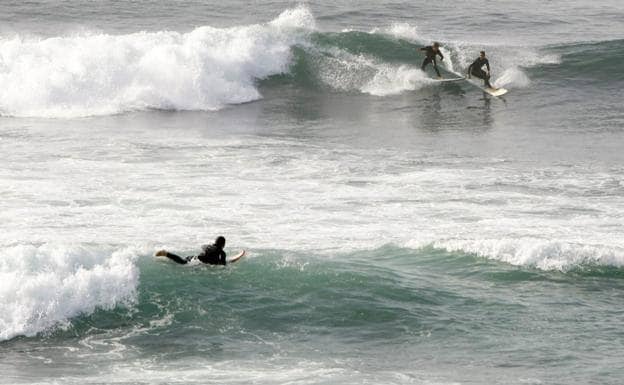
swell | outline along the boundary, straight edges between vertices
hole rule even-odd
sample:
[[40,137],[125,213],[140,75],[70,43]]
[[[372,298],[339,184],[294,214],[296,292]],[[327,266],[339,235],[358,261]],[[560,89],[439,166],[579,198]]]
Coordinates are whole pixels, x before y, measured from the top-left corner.
[[[444,329],[440,322],[447,310],[468,303],[472,304],[467,311],[474,311],[482,304],[503,311],[517,308],[506,303],[517,288],[541,291],[536,285],[550,291],[555,284],[563,292],[572,288],[621,287],[624,276],[624,268],[589,262],[578,263],[565,271],[538,269],[531,265],[519,267],[460,251],[449,251],[432,245],[419,249],[404,248],[388,245],[377,249],[329,257],[283,251],[259,250],[251,257],[237,264],[226,267],[182,266],[144,256],[135,263],[142,273],[132,302],[103,303],[68,314],[63,323],[48,323],[36,333],[25,334],[53,339],[73,337],[135,339],[135,337],[155,335],[177,339],[181,330],[195,330],[206,336],[248,339],[248,332],[274,334],[297,334],[304,338],[315,333],[339,330],[344,339],[403,338],[406,329],[416,333],[433,328]],[[451,334],[470,325],[459,323],[445,331]],[[81,292],[86,297],[93,297],[98,291],[92,287],[92,293]],[[490,292],[491,287],[497,287],[496,295]],[[127,268],[132,269],[134,265],[131,261]],[[116,294],[108,288],[105,293]]]
[[226,330],[229,338],[244,338],[249,331],[260,333],[299,333],[303,336],[321,330],[341,329],[351,338],[359,334],[374,334],[379,327],[390,337],[399,335],[406,324],[415,325],[421,322],[414,318],[414,313],[444,302],[446,297],[451,301],[455,296],[433,286],[424,288],[424,281],[411,282],[391,268],[367,265],[361,262],[349,263],[276,251],[261,251],[256,256],[227,267],[192,266],[184,267],[146,257],[140,261],[141,277],[138,300],[131,312],[124,307],[104,309],[75,318],[69,327],[55,330],[48,337],[53,338],[103,333],[130,324],[134,330],[146,333],[175,334],[178,328],[201,329],[208,335],[220,335]]
[[624,68],[621,64],[624,60],[624,39],[599,42],[579,43],[548,47],[546,49],[561,56],[561,64],[549,64],[541,66],[532,73],[537,77],[551,79],[557,81],[566,81],[584,84],[613,86],[619,82],[624,81]]

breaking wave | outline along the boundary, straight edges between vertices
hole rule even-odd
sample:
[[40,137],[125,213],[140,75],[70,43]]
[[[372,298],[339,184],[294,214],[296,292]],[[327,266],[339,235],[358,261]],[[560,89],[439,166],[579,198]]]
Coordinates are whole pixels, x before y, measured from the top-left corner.
[[0,341],[12,338],[18,335],[32,336],[54,327],[67,327],[70,323],[70,319],[79,315],[91,313],[97,309],[113,309],[121,305],[130,305],[136,301],[139,272],[134,262],[135,254],[128,249],[119,250],[90,246],[44,245],[39,246],[27,245],[20,245],[3,249],[0,261]]
[[[48,38],[16,37],[0,37],[0,115],[21,117],[28,116],[62,118],[112,114],[144,109],[217,111],[228,105],[250,102],[262,98],[258,83],[271,85],[271,78],[287,79],[298,86],[340,92],[354,92],[385,96],[432,86],[431,75],[420,70],[421,54],[417,49],[428,42],[420,37],[415,26],[403,23],[368,31],[318,32],[314,17],[308,8],[301,6],[284,12],[268,23],[224,28],[200,27],[187,33],[170,31],[140,32],[125,35],[89,34]],[[551,79],[590,78],[594,84],[605,77],[623,76],[619,66],[624,50],[621,40],[551,47],[480,46],[467,42],[441,42],[446,59],[440,64],[447,74],[461,75],[481,49],[485,49],[490,57],[495,85],[512,88],[530,87],[532,78],[547,77]]]

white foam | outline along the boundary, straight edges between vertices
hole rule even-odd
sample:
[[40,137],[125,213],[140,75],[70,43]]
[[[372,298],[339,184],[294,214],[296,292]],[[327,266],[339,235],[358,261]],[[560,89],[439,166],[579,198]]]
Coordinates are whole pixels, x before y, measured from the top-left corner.
[[531,83],[531,81],[527,75],[517,67],[505,69],[501,75],[497,77],[495,81],[493,82],[496,87],[503,87],[524,88],[528,87]]
[[620,248],[601,245],[578,244],[563,240],[546,240],[538,238],[505,238],[499,239],[455,240],[435,241],[433,246],[451,251],[462,251],[520,266],[534,267],[545,270],[552,270],[565,271],[579,266],[596,265],[620,267],[624,267],[624,249]]
[[311,30],[316,29],[316,22],[312,13],[306,6],[302,5],[292,9],[288,9],[284,11],[274,20],[269,23],[270,25],[287,29],[302,29]]
[[134,263],[135,255],[130,249],[118,250],[82,246],[46,245],[39,246],[20,245],[2,249],[0,261],[0,340],[6,340],[18,335],[31,336],[55,326],[67,326],[71,317],[81,314],[91,314],[96,308],[110,309],[122,304],[128,305],[135,301],[139,275],[137,267]]
[[[607,170],[589,165],[538,167],[506,160],[430,154],[414,154],[389,146],[372,149],[355,145],[273,136],[210,137],[200,130],[159,130],[135,131],[123,135],[101,155],[87,155],[101,149],[109,134],[69,130],[66,139],[80,144],[63,152],[73,159],[58,158],[56,132],[51,132],[37,147],[5,145],[5,171],[0,178],[11,193],[0,202],[5,227],[0,233],[0,246],[16,258],[22,255],[12,250],[13,244],[50,241],[135,245],[191,253],[220,233],[228,238],[228,253],[242,248],[311,251],[331,257],[337,254],[377,248],[388,243],[415,248],[432,244],[514,263],[541,267],[572,266],[582,261],[590,261],[592,250],[596,250],[595,264],[620,266],[624,260],[624,240],[617,235],[624,209],[622,198],[622,171],[618,168]],[[140,148],[117,147],[117,143],[127,140],[142,144]],[[380,119],[378,115],[362,111],[358,119]],[[208,186],[219,186],[218,192],[203,194]],[[157,154],[150,149],[163,146],[171,149]],[[199,146],[203,151],[188,151]]]
[[307,8],[300,7],[285,11],[267,25],[253,25],[220,29],[204,26],[187,33],[165,31],[149,33],[143,32],[124,35],[90,34],[42,39],[22,37],[0,38],[0,114],[14,116],[69,117],[109,114],[138,109],[216,110],[226,105],[252,101],[261,97],[255,85],[255,80],[287,71],[291,57],[290,47],[305,36],[306,32],[314,28],[314,18]]
[[[234,384],[298,384],[302,385],[321,384],[338,384],[352,385],[365,383],[397,385],[403,384],[438,385],[459,385],[456,381],[445,380],[443,375],[438,374],[436,368],[424,370],[411,368],[400,371],[388,370],[362,371],[359,367],[362,363],[349,359],[336,359],[330,358],[324,361],[316,361],[307,359],[282,357],[278,355],[264,360],[253,360],[219,361],[196,358],[191,366],[188,360],[154,364],[153,360],[142,360],[112,365],[104,375],[80,377],[81,383],[95,383],[104,381],[110,383],[144,382],[149,383],[172,382],[181,382],[189,384],[205,383],[208,377],[215,383]],[[64,383],[74,383],[72,378],[63,378]]]
[[311,59],[311,65],[314,66],[316,75],[322,83],[334,89],[344,91],[352,91],[359,90],[366,83],[367,79],[372,77],[376,73],[375,64],[373,60],[363,55],[354,55],[342,50],[335,48],[320,50],[311,48],[310,51],[313,55]]
[[408,40],[417,40],[421,38],[418,33],[417,27],[412,25],[408,23],[393,23],[390,27],[383,29],[383,32],[387,33],[397,38],[400,38]]
[[421,70],[411,66],[387,64],[375,58],[363,54],[355,55],[337,48],[319,50],[310,48],[313,55],[313,63],[318,77],[324,84],[334,89],[344,91],[357,91],[378,96],[385,96],[418,89],[432,82]]
[[407,66],[380,66],[372,79],[361,88],[361,91],[367,93],[378,96],[383,96],[400,93],[406,91],[415,90],[429,83],[433,82],[424,72],[419,69]]

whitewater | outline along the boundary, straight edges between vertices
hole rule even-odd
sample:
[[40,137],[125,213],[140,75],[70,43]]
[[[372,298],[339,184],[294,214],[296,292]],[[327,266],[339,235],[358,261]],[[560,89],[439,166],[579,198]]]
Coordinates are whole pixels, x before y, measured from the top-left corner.
[[[617,359],[623,351],[621,340],[624,258],[624,157],[620,150],[624,141],[624,70],[624,11],[616,1],[565,2],[503,4],[478,16],[445,1],[426,7],[405,2],[362,2],[356,10],[350,2],[231,4],[147,1],[107,4],[74,0],[62,3],[39,1],[36,6],[9,1],[0,8],[0,179],[0,383],[126,383],[475,384],[617,384],[624,373]],[[419,47],[440,41],[446,59],[439,64],[445,76],[462,75],[482,48],[491,60],[494,84],[511,90],[504,99],[490,97],[469,82],[438,83],[431,69],[421,72]],[[152,257],[160,248],[191,256],[219,235],[225,235],[228,256],[246,248],[246,258],[227,267],[181,266]]]

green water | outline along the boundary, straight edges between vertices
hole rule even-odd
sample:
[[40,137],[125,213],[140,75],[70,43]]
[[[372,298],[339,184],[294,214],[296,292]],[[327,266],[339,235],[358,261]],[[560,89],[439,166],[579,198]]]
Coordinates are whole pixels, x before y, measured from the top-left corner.
[[[563,383],[592,381],[605,373],[605,384],[623,369],[617,369],[623,334],[619,327],[624,313],[620,307],[624,285],[622,270],[587,266],[566,273],[520,268],[464,254],[455,254],[430,248],[415,250],[386,246],[378,250],[325,258],[281,251],[257,251],[243,261],[226,267],[182,266],[144,256],[139,262],[141,274],[137,304],[76,318],[68,329],[52,331],[36,338],[18,338],[3,343],[5,359],[11,358],[14,378],[19,381],[19,362],[28,362],[30,372],[42,376],[93,369],[94,365],[112,370],[129,361],[140,362],[150,379],[160,371],[210,367],[211,362],[262,362],[276,373],[306,363],[328,369],[338,366],[356,381],[374,381],[375,374],[392,383],[390,372],[403,373],[421,380],[442,379],[452,381],[460,376],[462,383],[521,383],[532,382]],[[26,359],[38,356],[56,356],[54,366]],[[246,377],[250,368],[230,368]],[[336,372],[327,381],[344,381]]]

